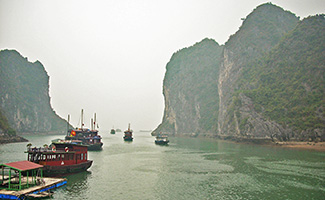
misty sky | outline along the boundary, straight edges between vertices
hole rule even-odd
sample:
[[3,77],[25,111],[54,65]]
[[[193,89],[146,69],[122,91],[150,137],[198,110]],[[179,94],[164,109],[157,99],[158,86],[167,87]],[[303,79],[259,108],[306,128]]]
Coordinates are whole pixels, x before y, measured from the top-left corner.
[[[166,66],[173,53],[183,48],[191,46],[205,38],[212,38],[220,44],[224,44],[232,34],[236,32],[242,23],[241,18],[245,17],[259,5],[270,1],[256,0],[126,0],[46,0],[0,0],[0,49],[15,49],[32,62],[39,60],[44,66],[50,77],[50,94],[52,106],[58,115],[66,119],[69,113],[71,117],[71,123],[75,126],[80,126],[80,110],[84,108],[86,126],[90,127],[90,119],[96,111],[100,130],[110,130],[113,126],[125,130],[129,122],[133,130],[156,128],[163,118],[164,100],[162,93],[162,85]],[[303,18],[312,15],[325,13],[325,0],[277,0],[273,3]]]

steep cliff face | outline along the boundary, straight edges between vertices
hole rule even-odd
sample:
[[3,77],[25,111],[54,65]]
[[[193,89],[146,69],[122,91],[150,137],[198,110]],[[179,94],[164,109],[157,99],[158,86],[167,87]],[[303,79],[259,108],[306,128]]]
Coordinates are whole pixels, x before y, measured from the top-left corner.
[[243,70],[243,74],[238,81],[238,89],[234,97],[238,103],[232,104],[234,112],[233,116],[236,116],[236,124],[241,124],[240,131],[241,135],[264,136],[280,140],[300,140],[325,141],[325,117],[324,119],[325,85],[324,77],[325,71],[325,59],[324,55],[325,49],[325,19],[323,14],[317,16],[309,17],[300,22],[293,31],[286,35],[276,47],[269,53],[257,62],[253,62],[248,69]]
[[239,30],[229,38],[224,47],[212,45],[213,41],[205,40],[191,47],[175,53],[167,66],[164,82],[163,91],[165,98],[165,111],[162,124],[157,127],[156,132],[161,131],[174,133],[178,135],[206,135],[239,140],[256,139],[319,141],[325,141],[325,119],[324,115],[325,99],[324,65],[325,61],[325,24],[324,15],[309,17],[301,21],[293,14],[271,3],[267,3],[257,7],[252,13],[247,16]]
[[163,92],[165,99],[165,109],[162,123],[159,126],[154,132],[168,132],[173,134],[194,135],[200,134],[209,135],[215,134],[217,129],[218,103],[217,79],[219,69],[220,57],[222,50],[222,46],[220,46],[213,40],[209,39],[205,39],[191,47],[182,49],[173,55],[166,67],[166,72],[163,85]]
[[19,132],[50,132],[48,131],[60,132],[66,130],[66,121],[57,116],[51,107],[49,93],[49,78],[42,64],[38,61],[34,62],[35,63],[28,62],[27,58],[22,57],[17,51],[11,50],[4,50],[0,52],[0,100],[1,110],[8,120],[11,127]]
[[[251,63],[261,58],[269,52],[273,47],[279,43],[282,37],[296,26],[299,20],[295,15],[276,6],[268,3],[257,7],[251,14],[247,16],[239,30],[235,35],[231,36],[225,45],[223,55],[223,61],[220,68],[218,88],[220,98],[219,103],[218,135],[226,137],[232,136],[237,137],[246,136],[264,137],[275,131],[276,132],[283,128],[277,124],[266,119],[262,115],[251,108],[251,100],[242,94],[235,93],[239,88],[238,80],[242,76],[245,69],[251,67]],[[244,127],[248,119],[250,119],[250,126]]]

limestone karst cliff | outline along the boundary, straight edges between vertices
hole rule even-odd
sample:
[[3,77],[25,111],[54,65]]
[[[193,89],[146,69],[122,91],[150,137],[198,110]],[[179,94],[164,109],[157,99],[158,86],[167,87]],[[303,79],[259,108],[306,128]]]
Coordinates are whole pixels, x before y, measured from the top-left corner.
[[[251,118],[255,120],[256,124],[259,128],[253,128],[247,132],[243,132],[240,128],[243,119],[238,119],[240,111],[234,108],[237,98],[235,98],[234,93],[239,87],[237,80],[241,78],[245,69],[250,67],[250,63],[261,58],[269,52],[270,52],[272,48],[278,44],[283,36],[294,28],[298,24],[298,19],[295,15],[276,6],[271,4],[263,4],[255,9],[254,11],[247,16],[239,30],[229,38],[225,45],[223,55],[223,61],[220,68],[218,87],[220,97],[219,106],[218,133],[219,135],[230,136],[240,136],[249,134],[251,135],[265,137],[268,133],[268,129],[278,129],[277,124],[269,122],[265,126],[266,119],[253,111],[255,110],[249,110],[245,113],[255,114]],[[238,98],[242,98],[242,102],[250,103],[248,98],[239,95]],[[248,116],[244,115],[240,116],[245,118]],[[250,132],[255,129],[257,131]]]
[[172,57],[166,68],[166,72],[163,85],[163,92],[165,99],[165,109],[162,123],[154,132],[166,131],[171,133],[188,135],[199,134],[211,135],[215,134],[217,130],[218,104],[217,80],[220,62],[220,57],[223,47],[211,39],[205,39],[200,42],[190,47],[182,49],[175,53]]
[[[270,3],[266,3],[257,7],[244,20],[242,25],[236,33],[229,38],[225,45],[205,52],[205,55],[199,54],[206,61],[203,68],[198,64],[194,64],[192,52],[182,50],[174,54],[166,68],[163,90],[165,101],[165,110],[162,122],[155,131],[167,132],[179,135],[205,135],[226,138],[240,139],[261,138],[276,140],[304,140],[325,141],[324,104],[325,100],[324,93],[324,57],[325,48],[324,41],[324,15],[318,15],[301,20],[292,13]],[[202,126],[204,119],[209,126]],[[193,74],[197,74],[201,79],[194,78]],[[205,109],[197,109],[202,107],[204,101]],[[206,116],[205,111],[212,111]],[[200,97],[201,101],[194,101]],[[197,44],[187,49],[194,48]]]
[[2,50],[0,53],[0,106],[2,113],[7,119],[11,128],[15,130],[19,133],[26,132],[30,133],[63,132],[66,130],[67,122],[61,118],[55,113],[50,104],[49,89],[49,77],[42,64],[38,61],[32,63],[22,56],[15,50]]

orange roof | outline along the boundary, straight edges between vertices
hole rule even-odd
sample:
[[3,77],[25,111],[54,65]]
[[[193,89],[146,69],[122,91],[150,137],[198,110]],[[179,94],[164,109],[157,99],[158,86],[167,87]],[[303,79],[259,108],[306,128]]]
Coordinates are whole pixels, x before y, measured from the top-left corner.
[[17,169],[17,170],[24,171],[40,168],[44,167],[43,166],[29,161],[17,161],[19,162],[14,162],[2,164],[2,165]]

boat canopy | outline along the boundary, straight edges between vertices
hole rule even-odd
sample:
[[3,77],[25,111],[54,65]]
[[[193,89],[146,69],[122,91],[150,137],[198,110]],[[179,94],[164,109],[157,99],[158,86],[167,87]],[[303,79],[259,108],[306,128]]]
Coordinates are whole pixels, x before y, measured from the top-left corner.
[[28,188],[36,185],[40,185],[42,183],[43,173],[43,166],[29,161],[17,161],[19,162],[14,162],[2,164],[0,166],[0,191],[1,189],[10,190],[20,190]]
[[15,169],[16,170],[22,171],[26,171],[36,169],[44,167],[42,166],[44,165],[40,165],[29,161],[17,161],[19,162],[14,162],[2,164],[0,166],[4,166]]

